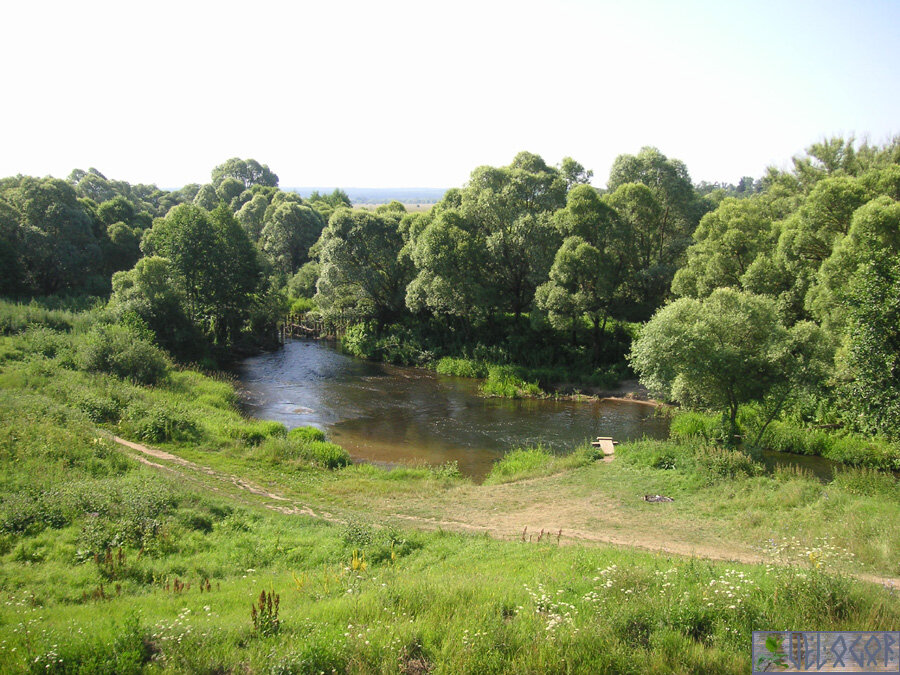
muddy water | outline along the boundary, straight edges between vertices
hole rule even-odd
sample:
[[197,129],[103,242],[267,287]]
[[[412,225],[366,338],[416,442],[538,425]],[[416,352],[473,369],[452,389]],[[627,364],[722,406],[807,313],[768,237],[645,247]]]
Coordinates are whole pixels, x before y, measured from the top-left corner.
[[343,355],[325,344],[311,341],[291,341],[281,350],[246,359],[237,370],[244,392],[245,410],[257,418],[280,421],[290,428],[308,424],[324,430],[330,440],[345,447],[355,459],[391,465],[424,462],[432,465],[456,460],[462,472],[479,480],[488,473],[493,462],[513,447],[540,445],[565,453],[599,434],[625,441],[641,437],[664,438],[668,432],[668,421],[654,415],[654,407],[636,403],[616,401],[573,402],[567,401],[486,399],[477,395],[477,381],[437,375],[428,371],[367,362]]

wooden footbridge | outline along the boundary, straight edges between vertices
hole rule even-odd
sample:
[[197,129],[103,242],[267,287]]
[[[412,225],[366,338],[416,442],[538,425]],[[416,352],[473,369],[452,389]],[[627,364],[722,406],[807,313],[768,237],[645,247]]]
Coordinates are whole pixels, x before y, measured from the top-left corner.
[[600,448],[603,452],[605,457],[614,455],[615,450],[614,446],[618,444],[618,441],[614,441],[611,437],[597,437],[597,440],[591,443],[592,446]]
[[290,338],[298,338],[336,340],[343,336],[349,326],[349,322],[343,321],[326,321],[319,317],[306,314],[292,314],[286,316],[280,326],[279,333],[282,342]]

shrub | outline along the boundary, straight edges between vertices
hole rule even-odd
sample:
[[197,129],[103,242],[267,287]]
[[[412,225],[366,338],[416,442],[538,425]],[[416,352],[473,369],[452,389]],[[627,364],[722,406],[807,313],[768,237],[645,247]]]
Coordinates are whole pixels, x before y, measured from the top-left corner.
[[[349,453],[341,446],[321,440],[313,440],[303,437],[303,433],[283,438],[270,438],[259,445],[256,455],[275,463],[294,460],[304,460],[329,469],[334,469],[347,466],[352,462]],[[318,435],[313,432],[306,432],[307,437],[314,437]]]
[[487,368],[484,363],[470,359],[460,358],[445,357],[436,362],[435,370],[438,374],[461,377],[474,378],[483,378],[487,376]]
[[148,408],[140,404],[132,404],[128,408],[120,425],[124,431],[129,433],[134,437],[144,442],[155,443],[177,440],[190,440],[196,437],[198,430],[195,423],[188,414],[178,409],[172,410],[158,404]]
[[169,363],[164,353],[157,347],[131,327],[118,325],[96,326],[82,339],[78,349],[77,362],[79,369],[90,372],[104,372],[142,384],[154,384],[166,375],[169,369]]
[[42,306],[34,301],[28,304],[14,303],[6,301],[0,301],[0,335],[8,335],[20,333],[33,326],[42,326],[52,330],[61,331],[68,331],[74,326],[76,316],[74,312],[64,309],[53,309]]
[[823,430],[809,429],[789,421],[772,422],[763,439],[763,445],[772,450],[807,455],[821,456],[834,461],[855,466],[864,466],[872,468],[894,470],[900,469],[900,448],[895,444],[867,439],[851,434],[830,432]]
[[291,314],[304,314],[316,309],[316,303],[310,298],[301,297],[293,300],[290,307]]
[[127,406],[127,402],[117,397],[109,396],[89,390],[81,393],[74,400],[75,405],[85,413],[92,422],[99,423],[115,423],[119,421],[123,411]]
[[341,346],[349,353],[360,358],[374,358],[376,351],[376,341],[370,326],[363,323],[358,323],[348,328],[341,339]]
[[332,443],[321,441],[310,441],[301,447],[300,456],[303,458],[329,469],[335,469],[347,466],[351,463],[351,458],[348,452],[340,446]]
[[663,470],[691,470],[695,464],[695,455],[692,444],[673,441],[655,440],[645,440],[620,444],[615,452],[618,459],[632,465]]
[[514,367],[493,365],[488,367],[488,376],[481,387],[481,391],[484,395],[511,398],[519,398],[527,396],[538,396],[543,393],[537,384],[526,382],[520,377]]
[[728,435],[728,426],[720,415],[715,415],[698,412],[680,411],[673,416],[670,426],[670,438],[681,440],[701,440],[708,444],[723,443]]
[[703,447],[696,452],[696,464],[713,479],[724,478],[735,478],[742,475],[747,476],[753,476],[760,475],[764,470],[763,465],[754,461],[750,456],[738,450],[726,449],[714,447]]

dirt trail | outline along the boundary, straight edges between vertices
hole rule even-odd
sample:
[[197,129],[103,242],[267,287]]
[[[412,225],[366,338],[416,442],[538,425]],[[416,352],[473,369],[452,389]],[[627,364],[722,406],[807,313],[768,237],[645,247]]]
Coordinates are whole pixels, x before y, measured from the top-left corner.
[[[562,545],[580,542],[600,543],[666,554],[751,564],[768,562],[764,557],[748,548],[718,540],[713,544],[700,544],[675,538],[662,518],[655,528],[637,530],[616,509],[613,503],[595,495],[587,496],[568,495],[565,500],[535,501],[533,492],[526,493],[528,485],[555,477],[549,476],[493,486],[465,486],[450,495],[434,495],[432,512],[454,513],[453,518],[403,512],[395,510],[403,505],[403,500],[378,515],[426,530],[442,529],[460,532],[485,534],[498,539],[510,540],[524,538],[533,541],[538,538],[556,539]],[[214,483],[219,482],[265,499],[261,503],[265,508],[289,515],[304,515],[333,522],[342,522],[340,518],[326,511],[315,511],[307,505],[298,504],[287,497],[243,478],[192,462],[171,453],[113,436],[107,436],[114,442],[133,451],[127,453],[139,462],[216,492],[234,491]],[[856,578],[900,589],[900,578],[857,572]],[[375,515],[370,502],[366,510]],[[150,457],[167,463],[154,462]],[[202,480],[201,475],[213,480]]]
[[[146,465],[165,471],[194,484],[198,484],[218,492],[223,491],[218,486],[211,485],[192,476],[189,472],[200,473],[222,482],[228,483],[244,491],[286,504],[276,504],[262,503],[266,508],[290,515],[304,515],[327,520],[335,520],[332,514],[324,512],[315,513],[310,507],[294,504],[288,505],[289,499],[283,495],[273,492],[240,477],[217,471],[209,467],[203,466],[167,452],[123,439],[117,436],[110,436],[111,440],[136,452],[129,454],[136,460]],[[165,461],[187,470],[187,472],[147,459],[147,456]]]

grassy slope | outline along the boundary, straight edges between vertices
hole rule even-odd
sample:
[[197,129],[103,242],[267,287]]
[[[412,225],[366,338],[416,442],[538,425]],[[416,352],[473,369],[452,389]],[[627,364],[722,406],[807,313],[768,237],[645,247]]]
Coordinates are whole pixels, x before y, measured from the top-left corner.
[[[364,465],[327,472],[305,456],[290,452],[272,425],[246,423],[235,413],[231,386],[192,372],[176,372],[155,388],[134,387],[111,376],[66,368],[59,357],[34,357],[25,338],[0,339],[0,515],[0,671],[117,672],[157,671],[346,672],[543,672],[747,672],[747,642],[752,628],[897,629],[900,618],[895,599],[881,588],[833,574],[841,569],[897,574],[897,534],[876,523],[897,522],[896,487],[857,481],[826,488],[803,476],[725,477],[720,463],[698,468],[689,446],[634,445],[612,463],[592,463],[533,480],[476,487],[444,470],[413,469],[387,472]],[[802,532],[815,547],[811,568],[720,563],[607,547],[559,546],[555,536],[519,537],[524,524],[532,531],[563,528],[562,544],[576,535],[622,533],[621,543],[658,537],[667,542],[745,550],[767,536]],[[145,417],[186,438],[159,444],[221,473],[213,475],[158,461],[185,476],[140,465],[96,431],[100,425],[127,435],[157,429]],[[264,588],[281,594],[279,635],[267,636],[254,632],[248,607]],[[855,562],[824,548],[822,514],[847,524],[834,548],[856,553]],[[226,472],[244,476],[289,498],[285,502],[255,495],[224,479]],[[327,512],[339,523],[271,511],[293,501]],[[649,505],[636,498],[647,491],[673,495],[673,504]],[[514,541],[445,532],[449,528],[482,529]],[[566,468],[539,462],[507,478]],[[676,469],[653,468],[660,453],[675,454]],[[352,570],[353,551],[363,551],[367,569]],[[175,579],[192,584],[179,592]]]

